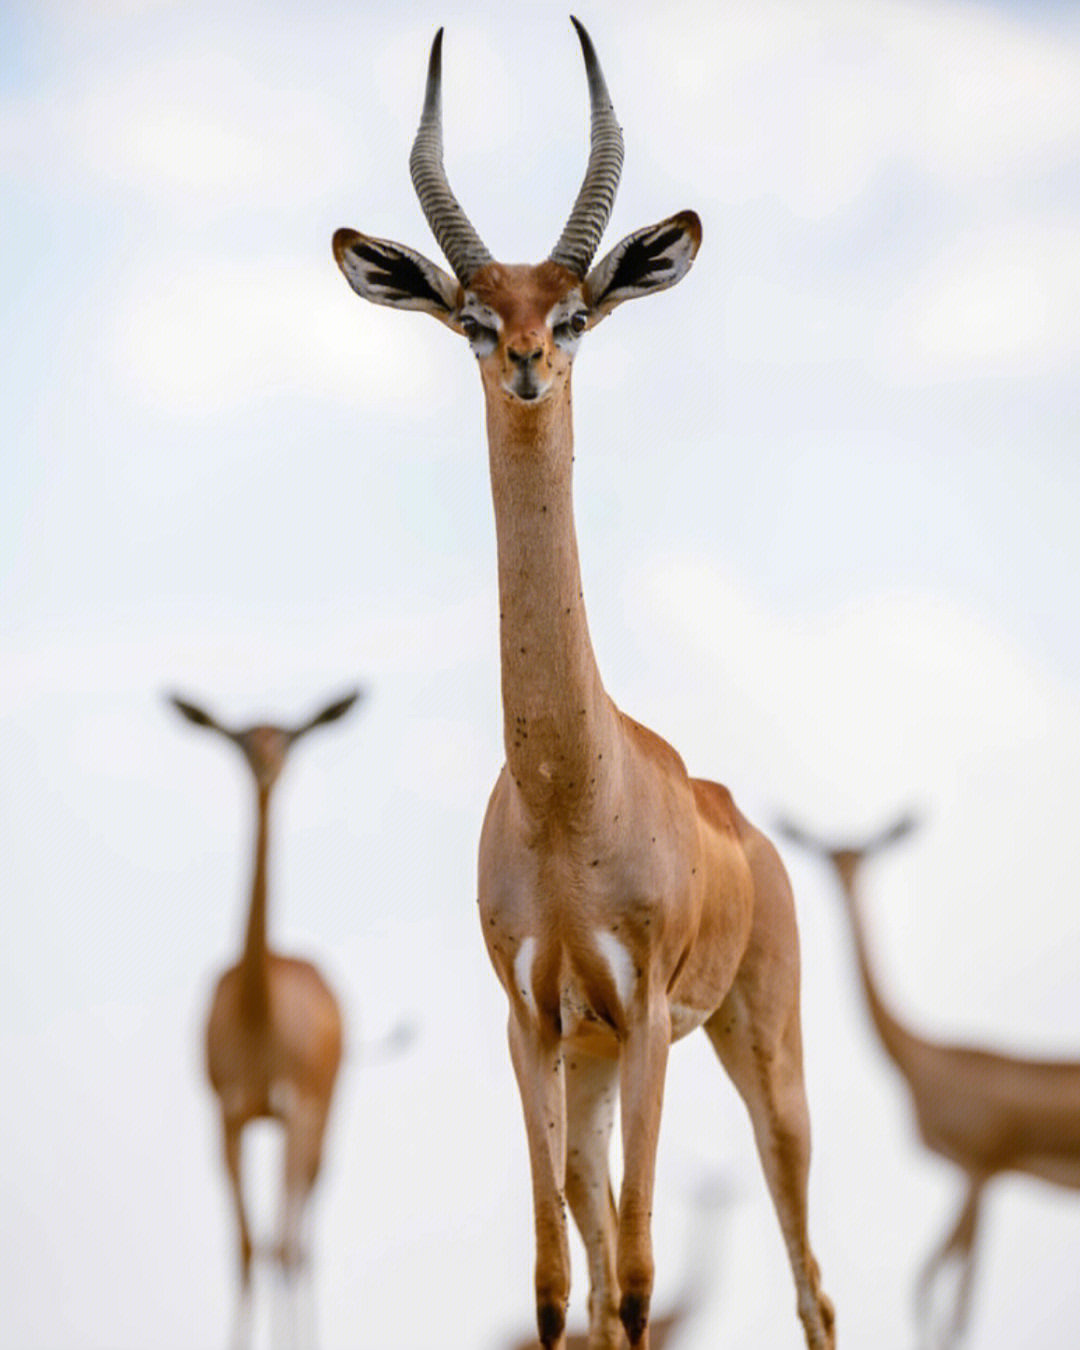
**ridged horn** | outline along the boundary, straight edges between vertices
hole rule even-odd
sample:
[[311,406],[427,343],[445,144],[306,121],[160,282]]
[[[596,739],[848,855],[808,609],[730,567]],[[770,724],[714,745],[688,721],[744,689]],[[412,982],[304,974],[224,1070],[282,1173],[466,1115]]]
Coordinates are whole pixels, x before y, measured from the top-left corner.
[[445,256],[462,286],[467,285],[478,269],[493,260],[450,189],[443,165],[443,144],[441,114],[441,55],[443,32],[441,27],[435,36],[430,55],[424,104],[420,123],[410,156],[410,169],[412,180],[426,218]]
[[589,160],[582,185],[566,225],[550,257],[584,279],[610,216],[620,176],[624,153],[623,139],[594,47],[584,25],[571,16],[581,44],[588,80],[591,109],[591,144]]

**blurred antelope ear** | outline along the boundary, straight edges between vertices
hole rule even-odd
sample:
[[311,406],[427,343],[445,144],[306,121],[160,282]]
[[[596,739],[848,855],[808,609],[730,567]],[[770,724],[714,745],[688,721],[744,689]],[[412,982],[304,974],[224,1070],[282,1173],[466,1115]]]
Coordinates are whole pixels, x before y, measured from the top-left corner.
[[343,716],[364,696],[363,688],[357,688],[346,696],[331,703],[302,725],[293,733],[294,737],[299,736],[314,728],[337,720]]
[[169,700],[173,705],[184,717],[195,725],[229,734],[217,721],[201,708],[175,695],[169,695]]
[[700,245],[702,234],[700,219],[693,211],[683,211],[657,224],[640,229],[623,239],[589,272],[584,284],[584,298],[596,316],[603,317],[623,301],[667,288],[681,280],[691,266]]
[[363,235],[351,229],[338,229],[333,238],[334,257],[350,285],[362,297],[377,304],[424,311],[446,322],[460,305],[461,289],[458,282],[421,254],[402,245]]

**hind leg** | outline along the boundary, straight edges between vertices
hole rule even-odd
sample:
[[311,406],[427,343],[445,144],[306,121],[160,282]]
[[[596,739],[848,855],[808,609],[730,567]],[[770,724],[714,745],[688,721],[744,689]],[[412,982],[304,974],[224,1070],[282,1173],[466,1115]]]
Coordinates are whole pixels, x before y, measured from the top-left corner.
[[308,1201],[320,1167],[322,1144],[327,1115],[326,1109],[321,1102],[301,1098],[293,1107],[284,1121],[286,1135],[284,1193],[278,1253],[280,1262],[286,1273],[294,1272],[303,1264],[307,1257],[304,1226]]
[[833,1350],[835,1345],[834,1310],[821,1288],[819,1269],[809,1244],[807,1206],[810,1143],[810,1123],[804,1083],[799,1007],[799,949],[791,886],[775,848],[759,831],[744,823],[743,841],[754,882],[754,921],[749,942],[729,997],[704,1027],[714,1048],[747,1105],[761,1162],[784,1238],[796,1286],[798,1311],[810,1350]]
[[833,1306],[821,1289],[819,1269],[809,1244],[807,1206],[810,1141],[809,1121],[801,1065],[801,1050],[797,1017],[792,1018],[779,1043],[771,1047],[760,1042],[754,1032],[739,1034],[730,1024],[739,1020],[727,1003],[705,1027],[714,1048],[747,1105],[762,1166],[786,1246],[796,1286],[798,1311],[810,1350],[833,1350],[835,1339]]
[[297,1348],[315,1345],[314,1299],[307,1230],[310,1197],[319,1171],[327,1111],[325,1104],[318,1100],[301,1098],[292,1104],[284,1120],[285,1138],[283,1199],[276,1255],[282,1277],[279,1317],[282,1344]]
[[608,1165],[619,1072],[618,1061],[595,1058],[572,1050],[566,1054],[564,1063],[567,1119],[566,1196],[588,1254],[590,1281],[588,1350],[617,1350],[622,1344],[622,1327],[618,1314],[619,1296],[615,1269],[616,1211],[610,1183]]
[[974,1270],[974,1249],[981,1199],[985,1182],[984,1176],[972,1175],[962,1208],[955,1224],[924,1265],[916,1287],[916,1312],[924,1344],[931,1345],[935,1343],[931,1325],[933,1312],[932,1295],[936,1278],[952,1258],[956,1259],[960,1267],[951,1315],[937,1344],[947,1348],[960,1341],[969,1314]]
[[253,1247],[243,1194],[241,1163],[241,1138],[245,1120],[227,1115],[223,1117],[223,1148],[228,1182],[237,1226],[239,1253],[239,1272],[240,1288],[231,1343],[235,1350],[246,1350],[251,1340],[252,1298],[252,1269]]

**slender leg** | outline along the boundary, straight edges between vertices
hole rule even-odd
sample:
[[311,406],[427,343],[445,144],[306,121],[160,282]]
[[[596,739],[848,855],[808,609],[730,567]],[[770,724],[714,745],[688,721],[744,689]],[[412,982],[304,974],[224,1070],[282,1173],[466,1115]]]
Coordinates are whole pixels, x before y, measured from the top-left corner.
[[327,1116],[326,1108],[318,1101],[302,1099],[292,1108],[286,1121],[285,1171],[279,1254],[283,1268],[288,1271],[298,1268],[305,1259],[303,1222],[308,1201],[319,1170],[323,1135]]
[[244,1120],[226,1115],[223,1119],[223,1141],[226,1170],[237,1223],[240,1261],[240,1287],[235,1325],[231,1344],[238,1350],[246,1350],[251,1338],[252,1296],[252,1266],[253,1248],[243,1195],[241,1167],[241,1138]]
[[932,1289],[937,1275],[953,1256],[959,1261],[960,1270],[954,1304],[940,1343],[944,1350],[958,1342],[966,1324],[969,1313],[974,1271],[974,1246],[978,1222],[980,1201],[986,1182],[986,1177],[972,1174],[957,1221],[923,1266],[916,1288],[916,1312],[924,1343],[931,1344]]
[[578,1052],[567,1052],[565,1059],[567,1118],[567,1156],[566,1189],[568,1203],[587,1250],[590,1278],[588,1350],[618,1350],[622,1343],[622,1329],[618,1314],[618,1288],[615,1271],[616,1213],[609,1177],[609,1150],[617,1093],[619,1068],[617,1060],[598,1059]]
[[632,1350],[648,1350],[648,1319],[654,1274],[651,1237],[651,1222],[656,1155],[670,1036],[670,1020],[666,1003],[657,1001],[638,1022],[632,1023],[626,1033],[620,1064],[624,1171],[619,1207],[617,1255],[617,1275],[621,1293],[620,1316]]
[[224,1152],[228,1179],[238,1227],[240,1254],[240,1277],[242,1289],[250,1290],[253,1248],[243,1195],[241,1171],[241,1134],[245,1121],[227,1116],[224,1121]]
[[809,1350],[835,1350],[835,1315],[831,1302],[821,1289],[820,1272],[809,1243],[807,1205],[810,1141],[809,1115],[804,1084],[800,1022],[798,938],[791,885],[775,847],[758,831],[747,825],[743,839],[754,885],[754,920],[749,942],[729,997],[704,1027],[714,1048],[748,1108],[762,1165],[783,1235],[796,1287],[798,1311]]
[[320,1167],[322,1143],[327,1116],[327,1108],[320,1101],[301,1099],[291,1110],[286,1121],[284,1192],[278,1252],[284,1287],[289,1344],[295,1347],[301,1346],[301,1299],[309,1292],[310,1264],[306,1241],[305,1224],[310,1197]]
[[564,1195],[566,1164],[566,1106],[562,1056],[558,1040],[541,1032],[534,1024],[526,1024],[512,1011],[509,1022],[509,1040],[511,1057],[522,1101],[532,1174],[536,1249],[535,1284],[539,1338],[546,1350],[565,1350],[565,1324],[570,1278]]
[[784,1238],[796,1286],[798,1311],[810,1350],[833,1350],[835,1343],[833,1306],[821,1289],[819,1269],[808,1238],[807,1201],[810,1144],[809,1118],[803,1079],[800,1029],[797,1006],[792,1009],[778,1039],[771,1043],[762,1027],[749,1025],[736,994],[706,1025],[707,1034],[748,1108],[763,1169]]
[[984,1182],[973,1182],[965,1208],[963,1218],[963,1231],[960,1244],[962,1266],[953,1319],[952,1336],[954,1341],[958,1341],[966,1328],[970,1311],[975,1261],[975,1242],[979,1212],[979,1202]]

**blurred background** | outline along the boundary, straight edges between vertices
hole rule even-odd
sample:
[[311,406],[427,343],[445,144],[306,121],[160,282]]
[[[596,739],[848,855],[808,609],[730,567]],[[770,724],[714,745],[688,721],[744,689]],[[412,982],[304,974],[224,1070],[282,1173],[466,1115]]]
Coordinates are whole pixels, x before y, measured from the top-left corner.
[[[253,828],[252,792],[241,759],[182,725],[161,698],[175,688],[232,721],[297,720],[360,680],[370,693],[359,714],[299,752],[280,789],[271,880],[271,940],[319,961],[345,1003],[354,1047],[341,1083],[314,1220],[319,1318],[325,1350],[497,1350],[532,1327],[532,1239],[524,1130],[505,1047],[504,1004],[475,925],[475,848],[487,795],[501,761],[495,556],[479,383],[466,345],[427,318],[362,305],[332,264],[330,234],[345,224],[437,255],[406,167],[432,34],[443,23],[446,166],[455,191],[496,257],[536,261],[554,245],[586,165],[588,117],[580,55],[565,4],[9,0],[0,11],[0,166],[3,188],[0,558],[0,1304],[4,1343],[30,1350],[187,1350],[224,1345],[233,1305],[234,1242],[200,1040],[212,976],[240,950]],[[868,921],[884,989],[899,1014],[924,1033],[1080,1060],[1080,15],[1072,4],[984,0],[586,2],[576,11],[593,34],[627,143],[623,182],[604,244],[686,206],[701,213],[705,240],[692,273],[677,289],[622,310],[582,344],[575,377],[577,525],[594,647],[615,701],[677,744],[693,773],[723,780],[760,825],[782,810],[824,833],[858,836],[916,805],[925,828],[866,872]],[[815,1131],[810,1225],[846,1347],[909,1348],[914,1273],[959,1202],[959,1178],[916,1143],[903,1088],[871,1035],[833,878],[811,859],[785,847],[800,907],[808,1084]],[[713,1251],[715,1278],[681,1346],[800,1347],[792,1284],[741,1104],[700,1037],[672,1054],[659,1165],[656,1312],[678,1295],[697,1182],[718,1174],[730,1191]],[[989,1199],[969,1345],[1063,1350],[1080,1343],[1080,1204],[1074,1194],[1007,1179]],[[418,1028],[407,1054],[367,1063],[359,1047],[407,1020]],[[574,1317],[584,1309],[585,1268],[575,1247]]]

